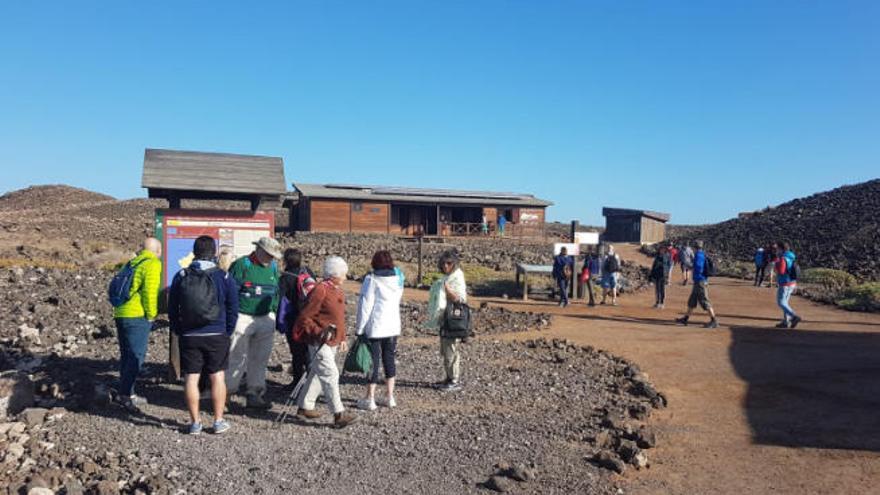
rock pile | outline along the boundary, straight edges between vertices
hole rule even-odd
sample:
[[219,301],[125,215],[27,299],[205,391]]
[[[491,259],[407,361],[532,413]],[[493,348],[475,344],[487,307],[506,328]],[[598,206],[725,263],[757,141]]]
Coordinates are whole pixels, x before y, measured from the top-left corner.
[[689,230],[677,240],[705,239],[709,249],[737,260],[751,261],[757,247],[779,240],[791,242],[804,267],[818,267],[840,269],[866,280],[880,280],[880,188],[880,178],[868,182],[839,188],[788,202],[776,207],[760,211],[749,217],[734,219],[718,224]]

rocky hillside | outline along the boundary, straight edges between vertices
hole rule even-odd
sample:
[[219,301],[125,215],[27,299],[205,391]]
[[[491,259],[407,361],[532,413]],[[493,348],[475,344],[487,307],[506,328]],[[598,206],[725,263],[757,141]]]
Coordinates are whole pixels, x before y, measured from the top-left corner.
[[868,182],[839,188],[792,201],[756,213],[753,217],[733,219],[719,224],[689,229],[678,240],[700,238],[707,241],[710,250],[743,261],[751,260],[756,247],[778,240],[785,240],[792,243],[804,266],[831,268],[844,270],[866,280],[880,280],[880,178]]

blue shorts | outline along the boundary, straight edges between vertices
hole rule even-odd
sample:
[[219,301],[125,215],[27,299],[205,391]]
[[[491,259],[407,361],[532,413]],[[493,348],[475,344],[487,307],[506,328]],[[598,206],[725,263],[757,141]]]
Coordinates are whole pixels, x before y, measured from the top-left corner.
[[615,276],[612,272],[611,274],[607,274],[603,275],[601,282],[601,287],[604,289],[612,289],[617,287],[617,281]]

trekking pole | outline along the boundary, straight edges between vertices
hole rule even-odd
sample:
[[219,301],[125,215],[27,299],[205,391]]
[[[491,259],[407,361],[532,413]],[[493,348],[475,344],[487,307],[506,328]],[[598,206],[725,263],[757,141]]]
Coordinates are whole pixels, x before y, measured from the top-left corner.
[[[309,378],[313,375],[316,361],[313,355],[307,371],[303,376],[302,376],[293,389],[273,422],[277,425],[282,424],[290,414],[301,390]],[[328,327],[323,330],[320,336],[321,344],[316,351],[315,356],[325,346],[327,341],[334,337],[337,327],[331,323]]]

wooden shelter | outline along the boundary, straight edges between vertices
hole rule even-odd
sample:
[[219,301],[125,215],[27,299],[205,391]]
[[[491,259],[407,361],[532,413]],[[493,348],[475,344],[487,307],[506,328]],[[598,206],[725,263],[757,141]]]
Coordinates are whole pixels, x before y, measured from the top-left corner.
[[172,209],[180,208],[180,199],[237,200],[249,201],[254,212],[262,207],[276,207],[287,190],[282,158],[219,153],[212,153],[155,149],[145,149],[142,187],[147,188],[149,198],[166,198]]
[[614,208],[605,207],[602,215],[606,217],[606,229],[603,235],[603,240],[607,242],[617,242],[640,243],[645,244],[665,241],[666,235],[666,224],[671,218],[669,214],[645,210]]
[[482,218],[486,216],[490,234],[498,233],[497,220],[503,215],[507,221],[504,235],[517,236],[540,236],[544,234],[545,208],[553,204],[528,194],[374,186],[294,183],[295,192],[287,201],[292,213],[291,225],[294,230],[320,232],[365,232],[404,235],[451,236],[482,235]]

